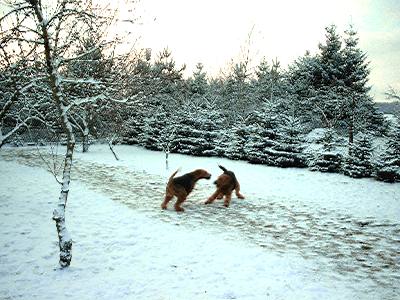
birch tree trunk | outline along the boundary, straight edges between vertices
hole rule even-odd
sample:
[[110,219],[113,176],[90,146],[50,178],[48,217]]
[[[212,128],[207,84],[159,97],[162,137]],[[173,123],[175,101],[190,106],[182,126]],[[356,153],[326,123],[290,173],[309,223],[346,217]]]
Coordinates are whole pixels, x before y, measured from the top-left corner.
[[54,63],[54,57],[52,57],[52,52],[49,35],[47,28],[47,24],[43,17],[43,13],[37,1],[31,1],[30,2],[34,10],[36,16],[39,22],[45,50],[46,66],[52,92],[52,98],[56,104],[60,119],[65,133],[67,137],[67,150],[65,156],[61,190],[57,205],[53,213],[53,219],[55,222],[59,240],[60,258],[59,263],[62,268],[69,266],[72,258],[72,240],[67,230],[65,222],[65,212],[69,191],[69,187],[71,176],[72,161],[75,144],[75,138],[72,127],[67,114],[68,113],[67,106],[64,101],[61,89],[58,70]]

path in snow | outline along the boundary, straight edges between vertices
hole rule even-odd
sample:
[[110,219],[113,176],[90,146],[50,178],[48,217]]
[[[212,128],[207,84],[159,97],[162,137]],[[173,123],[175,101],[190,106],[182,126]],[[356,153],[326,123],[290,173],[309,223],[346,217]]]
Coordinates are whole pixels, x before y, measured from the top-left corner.
[[[122,203],[131,208],[166,222],[189,228],[200,228],[206,226],[213,229],[217,233],[222,231],[233,240],[243,238],[270,251],[281,253],[293,252],[307,259],[317,259],[320,263],[315,271],[326,273],[335,278],[344,278],[347,285],[368,279],[372,284],[369,288],[384,287],[395,295],[400,277],[400,225],[369,219],[360,221],[349,215],[342,215],[335,212],[322,210],[314,211],[305,207],[288,206],[281,203],[291,203],[286,200],[280,202],[276,199],[248,194],[246,200],[233,199],[231,207],[224,209],[220,200],[209,206],[203,205],[204,200],[213,192],[211,184],[199,182],[197,187],[183,206],[187,212],[180,214],[173,212],[173,201],[167,211],[162,211],[160,207],[165,189],[165,179],[160,176],[148,174],[144,172],[135,172],[123,167],[117,167],[79,160],[75,160],[73,167],[71,193],[73,193],[73,181],[78,180],[88,185],[91,189],[105,194],[114,200]],[[2,149],[0,156],[6,160],[16,160],[20,163],[31,166],[45,166],[36,149],[25,149]]]

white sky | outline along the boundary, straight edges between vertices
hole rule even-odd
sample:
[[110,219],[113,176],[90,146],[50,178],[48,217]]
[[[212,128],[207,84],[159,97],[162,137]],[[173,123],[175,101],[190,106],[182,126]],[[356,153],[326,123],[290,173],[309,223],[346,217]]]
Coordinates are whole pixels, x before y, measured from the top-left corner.
[[189,76],[197,62],[202,62],[209,75],[214,76],[232,59],[239,56],[241,47],[245,45],[247,37],[253,27],[251,51],[256,63],[263,55],[270,61],[277,57],[283,67],[309,50],[314,53],[318,50],[318,43],[325,41],[325,27],[331,24],[336,24],[340,33],[344,31],[349,23],[354,24],[359,34],[361,50],[367,52],[371,67],[370,82],[373,86],[372,94],[376,100],[384,100],[383,92],[391,85],[400,90],[400,0],[394,0],[307,0],[303,1],[287,0],[271,1],[265,0],[142,0],[136,13],[140,18],[139,34],[141,35],[139,46],[153,49],[153,56],[165,47],[169,48],[178,64],[186,63]]
[[[122,18],[140,18],[133,27],[134,37],[140,37],[137,47],[151,48],[154,58],[165,46],[171,50],[174,58],[179,65],[186,64],[188,69],[185,75],[190,76],[197,62],[203,63],[209,76],[215,76],[233,59],[237,59],[252,30],[250,51],[256,65],[262,56],[271,61],[276,58],[281,62],[281,66],[285,67],[308,50],[315,54],[318,49],[318,44],[325,42],[325,27],[335,23],[338,27],[338,32],[342,34],[350,22],[354,25],[359,34],[361,49],[367,53],[371,68],[370,83],[373,87],[372,94],[378,102],[385,100],[384,93],[390,85],[400,91],[400,0],[247,0],[96,0],[102,2],[120,6]],[[140,1],[135,11],[129,10],[126,1]],[[0,17],[2,8],[0,0]]]

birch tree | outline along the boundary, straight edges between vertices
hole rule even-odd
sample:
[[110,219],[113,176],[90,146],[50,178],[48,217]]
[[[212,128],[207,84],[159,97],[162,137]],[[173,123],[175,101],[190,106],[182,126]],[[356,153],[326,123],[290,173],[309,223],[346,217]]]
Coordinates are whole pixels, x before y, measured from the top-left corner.
[[[21,50],[35,52],[35,62],[43,65],[50,92],[50,98],[55,108],[58,121],[61,125],[66,136],[66,148],[62,176],[59,180],[61,187],[57,205],[53,212],[53,216],[58,234],[60,255],[59,263],[62,268],[69,266],[72,258],[72,239],[67,229],[65,219],[65,212],[70,189],[71,171],[75,146],[75,135],[71,120],[74,109],[83,105],[106,99],[111,93],[117,90],[116,83],[107,85],[97,80],[85,78],[69,78],[65,77],[67,67],[71,62],[83,60],[96,50],[102,49],[116,40],[109,40],[107,30],[114,20],[115,15],[114,11],[106,11],[98,6],[93,5],[91,0],[78,1],[74,0],[43,1],[39,0],[14,0],[3,2],[7,7],[8,11],[0,20],[3,25],[15,38],[9,42],[9,48],[21,43]],[[70,97],[66,87],[71,81],[75,84],[83,84],[95,86],[103,86],[105,90],[99,89],[93,89],[101,92],[88,95],[82,98]],[[102,37],[95,46],[78,55],[76,55],[82,35],[87,35],[93,30],[103,32]],[[127,99],[115,99],[115,101],[127,102]]]

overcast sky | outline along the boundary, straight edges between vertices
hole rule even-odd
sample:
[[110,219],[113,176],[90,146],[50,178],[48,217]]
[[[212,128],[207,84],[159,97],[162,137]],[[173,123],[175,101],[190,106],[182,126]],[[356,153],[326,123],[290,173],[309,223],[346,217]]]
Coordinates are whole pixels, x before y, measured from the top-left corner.
[[[340,34],[352,23],[359,34],[361,49],[367,53],[371,71],[370,83],[373,87],[371,93],[377,101],[385,100],[384,93],[390,84],[400,92],[400,0],[251,0],[140,0],[134,13],[123,4],[125,0],[96,0],[105,3],[119,4],[125,18],[140,17],[135,26],[135,35],[140,37],[138,47],[151,48],[154,56],[165,47],[169,48],[178,64],[187,64],[187,75],[191,74],[197,62],[203,63],[208,74],[213,77],[233,59],[238,58],[250,32],[251,36],[250,52],[255,64],[264,56],[269,62],[276,58],[281,62],[281,66],[285,67],[308,50],[315,54],[318,50],[318,44],[325,42],[325,27],[335,23]],[[0,0],[0,14],[2,9]]]
[[140,46],[152,48],[154,55],[166,46],[171,50],[176,61],[181,64],[186,63],[190,73],[198,61],[202,62],[210,75],[215,75],[233,58],[238,58],[241,47],[245,45],[248,34],[252,31],[250,51],[256,60],[264,56],[270,61],[277,57],[283,67],[305,53],[306,49],[316,54],[319,43],[325,41],[325,27],[331,24],[336,24],[341,34],[351,22],[359,33],[361,49],[367,53],[371,66],[370,83],[373,87],[372,94],[376,100],[384,100],[383,92],[391,85],[400,91],[400,0],[308,0],[304,1],[288,0],[271,1],[263,0],[141,0],[137,14],[141,16],[140,36],[141,34]]

